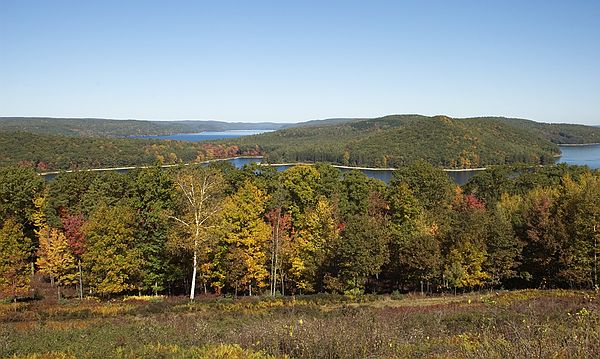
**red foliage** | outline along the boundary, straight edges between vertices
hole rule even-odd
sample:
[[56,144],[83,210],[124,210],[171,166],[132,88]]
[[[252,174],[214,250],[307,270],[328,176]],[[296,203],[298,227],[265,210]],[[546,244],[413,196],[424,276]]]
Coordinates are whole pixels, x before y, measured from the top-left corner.
[[43,172],[48,171],[50,166],[45,162],[42,161],[37,164],[37,170],[41,172]]
[[61,220],[63,225],[64,231],[66,237],[70,247],[73,254],[77,256],[81,256],[85,251],[85,237],[82,228],[85,221],[82,214],[69,214],[63,213],[61,216]]
[[240,154],[240,150],[239,146],[229,146],[221,144],[216,144],[208,143],[202,145],[201,154],[198,155],[199,158],[203,158],[207,160],[213,159],[217,159],[234,157]]
[[291,215],[288,213],[282,215],[282,208],[275,208],[268,212],[265,216],[272,229],[274,234],[277,235],[288,232],[291,228]]
[[478,210],[485,209],[485,204],[478,199],[474,196],[474,195],[470,194],[469,195],[465,195],[463,198],[463,206],[467,209],[474,210]]

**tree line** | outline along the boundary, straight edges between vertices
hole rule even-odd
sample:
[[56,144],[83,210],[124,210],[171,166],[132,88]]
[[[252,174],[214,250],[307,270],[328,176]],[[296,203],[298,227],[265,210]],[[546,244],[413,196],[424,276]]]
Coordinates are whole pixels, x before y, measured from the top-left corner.
[[486,287],[504,288],[541,287],[593,288],[598,286],[598,241],[600,237],[600,174],[585,167],[563,165],[534,168],[499,167],[480,173],[463,187],[456,186],[442,170],[420,161],[397,171],[389,185],[356,171],[342,172],[328,165],[296,166],[279,173],[274,168],[252,165],[238,169],[227,163],[185,166],[164,170],[157,167],[122,173],[65,172],[46,184],[31,168],[5,167],[0,170],[0,295],[8,299],[31,295],[30,279],[35,271],[55,284],[60,298],[61,288],[77,286],[79,295],[108,296],[131,293],[161,294],[206,293],[241,295],[272,294],[304,294],[320,292],[355,294],[366,292],[471,290]]

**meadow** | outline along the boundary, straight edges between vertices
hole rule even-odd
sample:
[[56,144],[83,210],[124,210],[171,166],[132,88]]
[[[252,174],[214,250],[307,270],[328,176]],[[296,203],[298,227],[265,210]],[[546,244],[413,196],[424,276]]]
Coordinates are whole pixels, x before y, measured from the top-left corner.
[[435,358],[600,358],[600,301],[596,291],[531,290],[482,292],[454,295],[425,296],[410,294],[344,296],[328,294],[288,297],[202,297],[192,302],[182,297],[121,297],[109,301],[87,298],[81,301],[73,298],[59,301],[49,299],[0,304],[0,357],[25,358],[146,358],[399,358],[412,357]]

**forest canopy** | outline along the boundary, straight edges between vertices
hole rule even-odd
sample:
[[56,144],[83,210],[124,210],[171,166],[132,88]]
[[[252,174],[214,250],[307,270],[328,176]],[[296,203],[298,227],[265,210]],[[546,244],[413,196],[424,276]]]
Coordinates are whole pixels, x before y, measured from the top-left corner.
[[30,284],[31,269],[52,280],[60,295],[61,288],[78,286],[79,292],[104,297],[130,293],[177,294],[213,293],[238,295],[311,293],[324,292],[354,294],[366,292],[384,293],[424,289],[437,292],[491,288],[594,288],[598,286],[597,260],[600,231],[593,225],[600,221],[600,172],[577,166],[501,167],[481,172],[462,188],[454,184],[442,170],[422,161],[398,170],[389,185],[356,171],[342,172],[330,165],[296,166],[280,172],[268,167],[249,166],[239,169],[225,162],[209,166],[155,167],[120,173],[77,172],[60,174],[53,181],[45,182],[31,168],[7,167],[0,169],[0,295],[8,299],[32,295]]

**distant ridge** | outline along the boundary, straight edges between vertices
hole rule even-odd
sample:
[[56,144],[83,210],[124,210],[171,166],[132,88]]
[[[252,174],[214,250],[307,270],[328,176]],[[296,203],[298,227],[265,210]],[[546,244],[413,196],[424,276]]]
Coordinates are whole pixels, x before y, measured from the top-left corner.
[[266,122],[254,123],[216,121],[212,120],[183,120],[165,121],[143,120],[122,120],[91,118],[62,118],[40,117],[0,117],[0,131],[15,131],[40,134],[93,137],[125,137],[151,135],[168,135],[178,133],[194,133],[206,131],[249,130],[275,130],[281,128],[286,124]]
[[600,142],[600,129],[591,126],[562,124],[545,124],[529,120],[498,117],[454,118],[442,115],[435,116],[409,115],[392,115],[371,119],[331,119],[311,121],[273,132],[231,140],[226,143],[238,145],[243,149],[258,147],[268,160],[274,162],[326,162],[344,165],[376,167],[400,167],[419,160],[423,160],[445,168],[468,168],[515,163],[542,164],[553,163],[560,150],[557,144],[579,144]]

